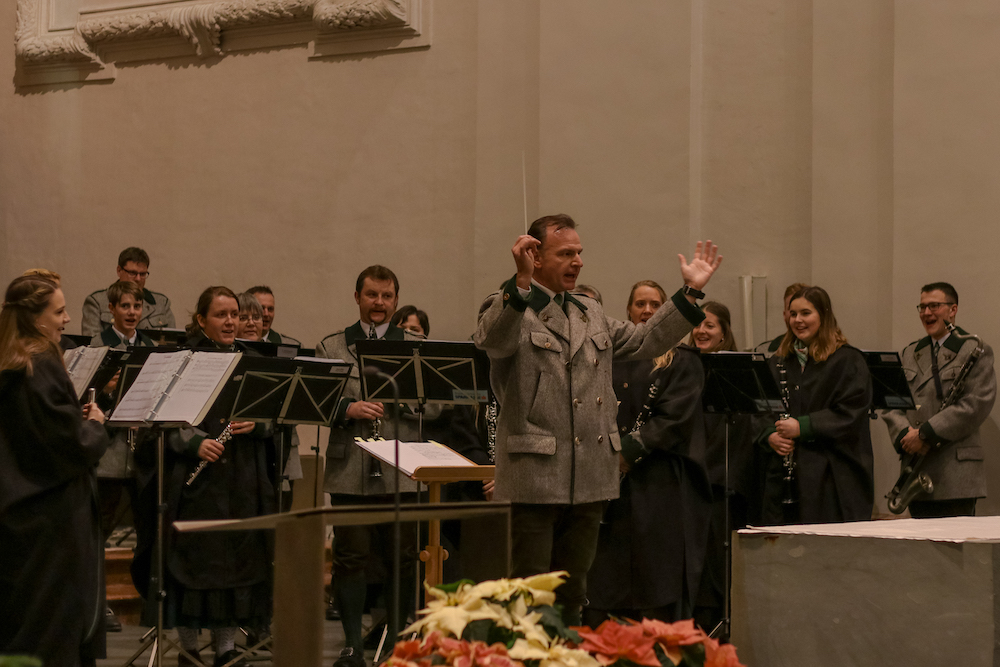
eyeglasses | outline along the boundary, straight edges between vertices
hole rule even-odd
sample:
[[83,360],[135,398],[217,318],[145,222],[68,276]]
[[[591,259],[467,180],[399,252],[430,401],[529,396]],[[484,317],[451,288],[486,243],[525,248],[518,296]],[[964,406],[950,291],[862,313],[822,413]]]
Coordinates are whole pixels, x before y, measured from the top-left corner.
[[133,271],[122,268],[120,269],[130,277],[134,279],[142,278],[143,279],[147,278],[151,273],[148,271]]
[[923,303],[916,306],[918,313],[923,313],[925,310],[930,311],[938,311],[941,307],[954,305],[954,302],[947,302],[943,303],[939,302],[930,302],[928,303]]
[[257,322],[262,321],[262,317],[259,315],[252,315],[244,313],[239,314],[239,321],[243,322],[247,322],[251,320]]

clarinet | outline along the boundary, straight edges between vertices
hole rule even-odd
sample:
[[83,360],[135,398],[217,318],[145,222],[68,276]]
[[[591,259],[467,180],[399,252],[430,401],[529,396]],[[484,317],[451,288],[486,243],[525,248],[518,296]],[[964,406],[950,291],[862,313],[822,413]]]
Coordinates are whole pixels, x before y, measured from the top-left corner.
[[[232,422],[230,422],[215,440],[221,444],[224,444],[232,438]],[[195,480],[208,464],[208,460],[202,460],[186,482],[186,486],[191,486]]]
[[[921,472],[921,468],[928,454],[917,453],[908,456],[903,454],[904,459],[900,476],[895,485],[886,496],[888,509],[894,514],[900,514],[909,506],[910,502],[920,495],[933,493],[933,481],[927,473]],[[962,340],[975,340],[976,347],[958,372],[947,394],[944,398],[937,412],[941,411],[955,403],[963,391],[966,380],[974,365],[986,350],[981,338],[974,334],[962,335],[957,332],[955,325],[949,322],[946,326],[951,334]]]
[[[798,510],[799,496],[796,469],[797,465],[795,458],[795,448],[783,457],[784,475],[782,485],[782,507],[785,518],[790,522],[797,518]],[[779,416],[780,421],[790,419],[790,393],[787,378],[787,372],[783,363],[780,358],[776,360],[779,376],[779,383],[784,411]]]
[[[370,455],[369,468],[369,477],[375,479],[383,476],[380,460]],[[372,433],[372,439],[377,440],[381,439],[381,418],[377,418],[373,420]]]
[[[650,386],[642,407],[637,415],[635,422],[630,433],[638,432],[651,415],[654,401],[661,389],[660,379],[658,377]],[[638,464],[642,459],[642,455],[633,462]],[[620,473],[620,479],[624,479],[626,473]]]

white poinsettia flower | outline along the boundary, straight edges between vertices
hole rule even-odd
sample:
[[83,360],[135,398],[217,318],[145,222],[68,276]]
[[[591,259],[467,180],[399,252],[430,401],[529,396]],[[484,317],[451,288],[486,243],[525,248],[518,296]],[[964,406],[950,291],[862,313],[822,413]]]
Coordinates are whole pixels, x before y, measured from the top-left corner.
[[599,662],[591,655],[587,652],[579,649],[573,649],[568,647],[564,644],[557,644],[550,647],[548,657],[540,662],[539,667],[601,667]]
[[549,650],[547,646],[541,646],[522,638],[515,639],[514,645],[508,651],[508,655],[513,659],[522,661],[531,660],[541,660],[548,659],[549,655]]
[[531,660],[539,660],[539,667],[601,667],[597,660],[585,651],[570,648],[563,643],[554,643],[550,646],[543,646],[527,639],[516,639],[514,645],[507,651],[511,658],[524,661]]
[[520,618],[518,622],[512,629],[516,632],[520,632],[529,641],[544,646],[549,646],[552,641],[544,629],[538,622],[542,616],[540,612],[533,612]]
[[524,586],[533,589],[550,592],[565,582],[565,578],[569,575],[567,571],[558,571],[536,575],[523,579]]

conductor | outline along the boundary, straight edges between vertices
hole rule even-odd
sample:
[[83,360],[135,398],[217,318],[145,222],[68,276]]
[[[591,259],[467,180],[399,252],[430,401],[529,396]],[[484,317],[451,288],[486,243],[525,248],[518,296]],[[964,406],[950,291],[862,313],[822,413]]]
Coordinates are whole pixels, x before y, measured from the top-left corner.
[[683,287],[646,322],[637,325],[609,318],[595,299],[572,293],[583,264],[582,248],[575,221],[565,214],[540,217],[511,248],[517,272],[500,290],[486,298],[474,340],[491,358],[491,383],[501,406],[497,421],[495,499],[512,502],[513,576],[522,577],[554,570],[568,570],[570,579],[557,590],[557,602],[562,603],[565,622],[579,626],[581,607],[586,599],[586,575],[594,558],[604,501],[618,497],[620,445],[616,422],[616,401],[612,383],[612,360],[653,358],[665,353],[705,317],[695,304],[722,259],[712,242],[698,242],[692,262],[679,255]]

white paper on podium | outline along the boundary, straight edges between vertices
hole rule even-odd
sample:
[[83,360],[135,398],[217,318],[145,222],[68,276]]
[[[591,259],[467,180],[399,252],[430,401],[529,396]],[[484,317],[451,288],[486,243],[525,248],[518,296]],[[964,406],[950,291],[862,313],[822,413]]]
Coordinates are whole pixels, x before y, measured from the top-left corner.
[[[399,444],[399,470],[410,477],[419,467],[473,467],[477,465],[446,446],[436,442],[401,442]],[[391,465],[395,465],[395,440],[367,440],[356,438],[357,444],[374,456]]]
[[985,517],[957,517],[933,519],[901,519],[855,522],[835,524],[819,524],[761,527],[753,527],[740,530],[739,535],[750,535],[789,534],[852,537],[865,537],[886,539],[919,540],[960,543],[967,542],[1000,542],[1000,516]]

